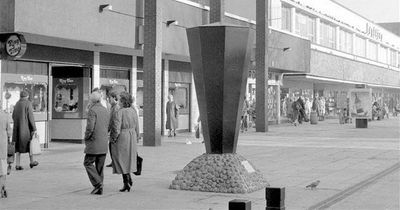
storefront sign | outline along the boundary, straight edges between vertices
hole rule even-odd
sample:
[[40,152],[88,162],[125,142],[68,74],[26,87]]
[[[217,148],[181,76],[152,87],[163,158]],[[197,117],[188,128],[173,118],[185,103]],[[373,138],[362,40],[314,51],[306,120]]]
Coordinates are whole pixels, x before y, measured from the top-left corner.
[[12,58],[19,58],[23,56],[26,50],[26,42],[23,36],[21,35],[15,34],[11,34],[13,35],[9,35],[5,42],[5,51],[7,55],[8,56]]
[[23,76],[25,75],[22,75],[21,77],[20,75],[21,81],[26,82],[28,82],[33,81],[33,77],[28,75]]
[[66,79],[59,79],[59,82],[62,84],[72,83],[75,81],[73,80],[68,78]]
[[118,84],[120,83],[116,80],[111,80],[110,78],[109,83],[112,84]]
[[367,22],[366,25],[366,34],[371,37],[377,40],[382,41],[383,36],[382,33],[380,33],[379,29],[378,29],[373,26],[370,26]]

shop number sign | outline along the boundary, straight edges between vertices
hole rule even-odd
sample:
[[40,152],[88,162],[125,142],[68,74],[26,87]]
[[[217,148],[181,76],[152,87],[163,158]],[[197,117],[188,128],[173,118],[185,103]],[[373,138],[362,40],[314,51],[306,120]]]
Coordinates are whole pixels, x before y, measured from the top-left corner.
[[11,58],[18,58],[22,57],[26,50],[26,42],[23,36],[21,35],[16,34],[12,34],[8,36],[4,44],[5,51],[8,57]]

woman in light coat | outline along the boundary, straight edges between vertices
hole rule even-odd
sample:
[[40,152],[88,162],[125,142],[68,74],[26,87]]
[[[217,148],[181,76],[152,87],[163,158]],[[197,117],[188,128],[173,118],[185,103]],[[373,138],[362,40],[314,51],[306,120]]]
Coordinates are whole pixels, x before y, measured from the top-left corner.
[[113,164],[112,165],[114,174],[122,174],[124,186],[120,191],[122,192],[127,191],[129,192],[132,185],[132,180],[130,174],[137,171],[137,140],[139,137],[139,131],[138,116],[136,111],[131,106],[133,100],[131,95],[126,92],[121,92],[119,100],[119,105],[120,109],[116,112],[116,116],[111,117],[114,119],[111,123],[111,149],[112,155],[111,155]]
[[11,135],[10,121],[9,117],[6,113],[0,112],[0,180],[1,198],[5,198],[7,197],[7,193],[5,188],[6,182],[6,176],[8,172],[10,169],[10,167],[7,167],[7,153],[8,143],[10,140],[12,133]]

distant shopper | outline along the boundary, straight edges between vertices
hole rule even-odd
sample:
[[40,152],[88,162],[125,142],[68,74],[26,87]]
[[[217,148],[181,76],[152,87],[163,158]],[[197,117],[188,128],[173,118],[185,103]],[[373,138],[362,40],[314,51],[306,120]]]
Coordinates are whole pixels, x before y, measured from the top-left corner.
[[385,102],[383,108],[384,114],[383,118],[386,116],[389,120],[389,108],[387,104]]
[[172,137],[172,135],[176,136],[176,129],[178,128],[178,124],[179,108],[174,101],[172,95],[169,95],[168,98],[169,101],[167,102],[166,109],[167,120],[166,123],[166,127],[167,131],[169,128],[169,133],[168,137]]
[[7,166],[7,152],[8,144],[11,138],[11,130],[9,117],[6,113],[0,112],[0,187],[1,191],[0,192],[0,196],[1,198],[5,198],[7,197],[6,184],[6,176],[9,172],[10,168],[8,167]]
[[299,96],[298,101],[297,99],[297,104],[301,106],[298,106],[299,115],[298,120],[300,125],[303,121],[307,121],[305,113],[305,103],[302,96]]
[[103,190],[103,181],[104,177],[103,170],[105,160],[107,152],[108,138],[108,133],[109,115],[107,109],[101,105],[100,101],[101,99],[101,95],[98,91],[94,91],[90,96],[90,100],[92,104],[88,111],[88,115],[86,128],[84,140],[85,140],[85,148],[84,153],[86,154],[84,160],[84,165],[88,175],[89,179],[94,188],[90,194],[102,194]]
[[240,129],[241,127],[241,132],[247,131],[248,129],[249,113],[249,103],[245,96],[244,98],[242,110],[241,123]]
[[[109,146],[110,152],[110,156],[112,156],[111,148],[112,146],[112,141],[111,136],[112,136],[116,135],[112,132],[116,132],[111,128],[113,127],[113,123],[115,122],[119,108],[119,95],[116,91],[112,91],[110,94],[109,100],[111,105],[110,114],[109,126],[108,131],[110,134]],[[105,166],[108,167],[112,167],[112,160],[111,162],[111,163]],[[110,158],[112,159],[112,157]]]
[[[29,153],[30,151],[30,142],[32,138],[36,132],[35,120],[34,120],[32,104],[28,99],[29,95],[27,91],[21,91],[20,96],[20,100],[16,104],[13,111],[12,115],[13,121],[13,141],[15,142],[16,160],[16,170],[23,170],[23,168],[20,164],[21,153]],[[35,161],[33,155],[29,154],[30,160],[30,168],[36,167],[39,163]]]
[[293,117],[292,122],[296,127],[297,125],[297,123],[299,123],[300,116],[299,118],[301,106],[299,102],[296,100],[297,101],[293,101],[292,105]]
[[116,114],[113,118],[113,122],[111,122],[111,138],[112,146],[111,144],[112,159],[113,163],[112,165],[114,174],[122,174],[123,182],[124,185],[122,189],[120,189],[121,192],[130,191],[132,185],[132,181],[130,173],[137,172],[137,140],[140,134],[139,129],[138,116],[136,110],[131,107],[133,101],[133,97],[127,92],[121,92],[119,100],[119,109]]

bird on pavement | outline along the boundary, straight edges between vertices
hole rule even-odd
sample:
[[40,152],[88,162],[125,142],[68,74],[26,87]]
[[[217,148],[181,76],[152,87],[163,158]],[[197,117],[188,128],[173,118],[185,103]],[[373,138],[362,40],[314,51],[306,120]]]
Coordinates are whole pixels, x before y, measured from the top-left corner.
[[306,189],[309,188],[312,190],[316,188],[320,182],[320,180],[316,180],[318,181],[313,182],[306,186]]

